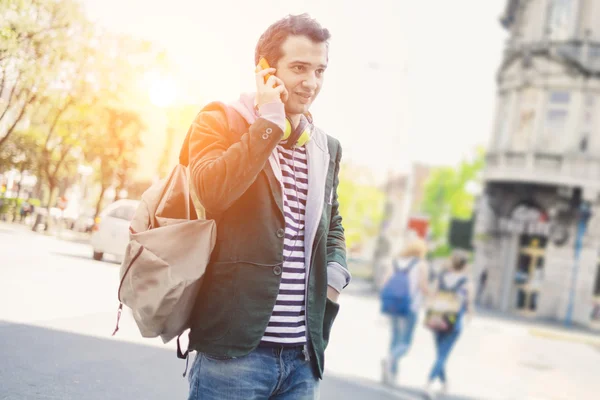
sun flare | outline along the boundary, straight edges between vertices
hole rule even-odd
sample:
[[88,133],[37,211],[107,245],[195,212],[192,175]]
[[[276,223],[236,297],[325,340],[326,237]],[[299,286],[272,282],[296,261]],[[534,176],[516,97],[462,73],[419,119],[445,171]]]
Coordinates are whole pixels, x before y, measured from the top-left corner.
[[152,104],[158,107],[166,107],[171,105],[176,100],[178,93],[177,87],[175,82],[172,78],[156,74],[150,74],[147,78],[148,86],[148,94]]

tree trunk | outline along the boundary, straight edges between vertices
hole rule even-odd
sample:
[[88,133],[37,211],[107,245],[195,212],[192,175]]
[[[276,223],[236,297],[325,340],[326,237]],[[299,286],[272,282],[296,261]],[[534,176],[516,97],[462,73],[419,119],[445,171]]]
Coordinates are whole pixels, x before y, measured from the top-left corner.
[[120,193],[122,189],[122,185],[120,183],[119,185],[115,190],[115,194],[113,200],[113,202],[115,202],[120,199],[119,193]]
[[120,199],[120,192],[126,188],[126,182],[127,178],[126,174],[127,174],[126,170],[122,169],[117,175],[118,185],[115,191],[114,201],[116,201]]
[[42,186],[41,171],[40,171],[36,174],[37,178],[36,183],[34,187],[32,192],[31,197],[36,199],[40,199],[42,192]]
[[95,213],[95,218],[97,218],[101,210],[102,204],[103,199],[106,188],[106,186],[105,185],[101,185],[101,189],[98,201],[97,201]]
[[17,183],[17,194],[16,199],[17,197],[17,203],[14,210],[13,221],[16,221],[18,216],[19,218],[19,222],[23,222],[20,217],[20,209],[18,206],[18,201],[20,197],[21,191],[22,186],[23,174],[25,170],[24,165],[25,164],[21,163],[20,173],[19,175],[20,177],[18,182]]
[[50,179],[48,181],[48,189],[49,191],[47,200],[45,206],[47,213],[45,226],[44,231],[48,232],[52,224],[52,219],[51,215],[50,210],[52,206],[52,202],[54,195],[54,194],[56,187],[56,183],[54,180]]
[[8,140],[10,136],[15,130],[18,125],[19,122],[23,119],[25,112],[28,107],[34,100],[36,96],[34,95],[27,100],[16,117],[12,124],[10,125],[2,138],[0,138],[0,147]]

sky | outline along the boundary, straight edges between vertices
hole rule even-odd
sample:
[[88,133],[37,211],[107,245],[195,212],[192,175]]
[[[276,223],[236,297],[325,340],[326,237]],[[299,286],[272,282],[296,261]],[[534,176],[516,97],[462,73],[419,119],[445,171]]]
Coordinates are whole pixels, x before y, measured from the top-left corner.
[[323,88],[311,109],[317,125],[342,142],[343,160],[369,168],[381,176],[391,170],[401,172],[413,162],[441,165],[452,165],[473,154],[476,147],[488,143],[494,117],[496,87],[495,78],[501,59],[507,33],[498,22],[506,0],[372,0],[367,2],[296,0],[210,1],[171,0],[167,2],[148,0],[82,0],[90,19],[110,30],[150,40],[166,49],[176,68],[172,71],[176,99],[198,104],[198,108],[210,101],[233,101],[240,93],[254,90],[254,49],[259,36],[271,23],[288,14],[307,12],[331,31],[329,63]]

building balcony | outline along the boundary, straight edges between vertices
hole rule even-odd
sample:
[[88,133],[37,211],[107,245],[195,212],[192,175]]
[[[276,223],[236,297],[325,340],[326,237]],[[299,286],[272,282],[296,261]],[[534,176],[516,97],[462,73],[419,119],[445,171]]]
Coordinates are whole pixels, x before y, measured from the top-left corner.
[[491,152],[486,155],[486,167],[484,173],[484,180],[491,182],[509,182],[570,187],[582,187],[589,193],[600,193],[600,157],[573,153],[557,154],[544,153],[540,151],[534,152],[517,152],[505,151],[503,152]]

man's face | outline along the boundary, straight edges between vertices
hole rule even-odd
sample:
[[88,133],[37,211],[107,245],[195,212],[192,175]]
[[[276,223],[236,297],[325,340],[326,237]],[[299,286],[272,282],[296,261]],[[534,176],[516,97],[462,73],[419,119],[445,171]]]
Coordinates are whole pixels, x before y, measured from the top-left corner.
[[282,56],[275,67],[277,69],[276,74],[284,83],[289,95],[289,97],[285,105],[287,114],[291,116],[305,114],[308,110],[320,91],[323,83],[325,70],[327,66],[327,47],[326,43],[315,43],[305,36],[289,36],[282,45]]

